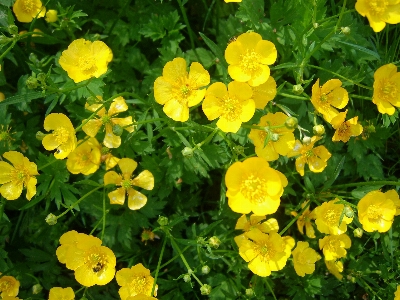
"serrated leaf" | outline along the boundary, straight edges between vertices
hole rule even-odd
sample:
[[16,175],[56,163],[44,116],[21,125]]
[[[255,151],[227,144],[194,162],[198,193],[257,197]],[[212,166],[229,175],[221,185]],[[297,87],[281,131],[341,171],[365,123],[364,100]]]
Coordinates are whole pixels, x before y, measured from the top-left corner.
[[10,97],[1,102],[0,103],[0,108],[7,105],[20,103],[25,102],[29,102],[32,100],[45,97],[46,95],[41,92],[32,92],[30,93],[23,94],[12,96]]
[[261,21],[264,16],[264,0],[243,0],[239,5],[239,9],[235,16],[240,19],[241,19],[241,21],[245,22],[249,21],[252,26],[251,27],[255,29],[259,29],[260,27]]

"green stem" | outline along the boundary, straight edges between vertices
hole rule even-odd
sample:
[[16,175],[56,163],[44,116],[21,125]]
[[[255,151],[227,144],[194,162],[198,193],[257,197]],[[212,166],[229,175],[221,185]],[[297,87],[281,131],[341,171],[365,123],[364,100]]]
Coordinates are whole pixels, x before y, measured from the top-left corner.
[[289,94],[283,93],[279,93],[281,92],[277,93],[277,95],[284,96],[284,97],[296,99],[301,100],[309,100],[309,98],[305,97],[297,96]]
[[[178,255],[180,254],[176,255],[172,258],[162,265],[161,264],[160,269],[162,269],[177,259],[180,255]],[[182,250],[182,254],[188,250],[191,246],[189,246],[191,245],[187,246]]]
[[102,241],[105,233],[106,219],[106,202],[105,189],[104,187],[103,194],[103,219],[102,217],[103,222],[102,227],[101,239]]
[[3,59],[8,53],[15,45],[17,43],[17,39],[14,39],[11,45],[2,53],[0,57],[0,61],[4,60]]
[[56,162],[57,160],[58,162],[58,159],[54,159],[54,160],[38,168],[38,170],[42,170],[52,164]]
[[154,280],[151,293],[150,295],[154,295],[154,291],[155,289],[158,276],[160,268],[161,268],[161,263],[162,259],[166,244],[167,239],[167,235],[166,237],[165,235],[159,258],[157,266],[155,273]]
[[[295,218],[290,221],[288,225],[287,224],[283,230],[278,234],[282,236],[297,220],[309,206],[311,202],[312,201],[308,201],[308,202],[296,216]],[[304,202],[307,199],[303,199],[303,204]]]
[[383,185],[391,185],[400,186],[400,182],[398,181],[370,181],[368,182],[352,183],[337,185],[331,186],[330,189],[340,189],[350,187],[368,186]]
[[187,15],[181,0],[177,0],[183,17],[185,23],[188,29],[189,36],[190,40],[191,47],[195,54],[198,60],[200,61],[200,59],[198,56],[197,52],[195,51],[195,47],[193,35],[193,32],[190,25]]
[[194,150],[196,149],[200,149],[204,144],[209,142],[214,136],[218,131],[219,130],[217,126],[204,140],[196,145],[193,149]]
[[268,282],[268,280],[266,277],[264,280],[269,290],[273,296],[274,299],[277,300],[277,299],[274,293],[272,288],[271,287]]
[[371,101],[371,97],[367,97],[358,95],[350,94],[349,97],[354,98],[363,99]]

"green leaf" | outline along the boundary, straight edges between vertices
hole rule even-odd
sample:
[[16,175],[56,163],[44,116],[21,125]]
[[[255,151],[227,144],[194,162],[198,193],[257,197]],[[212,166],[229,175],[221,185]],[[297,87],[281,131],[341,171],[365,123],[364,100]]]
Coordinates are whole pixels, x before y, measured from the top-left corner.
[[45,97],[46,95],[41,92],[33,92],[29,93],[12,96],[10,97],[1,102],[0,103],[0,108],[3,106],[25,102],[29,102],[32,100]]
[[378,53],[361,46],[354,44],[338,40],[337,42],[341,43],[342,44],[350,46],[355,49],[359,51],[363,52],[373,57],[378,60],[382,60],[381,59]]
[[344,155],[336,167],[332,176],[330,180],[329,180],[324,183],[323,190],[327,189],[332,186],[332,185],[335,181],[339,175],[344,165],[345,160],[345,156]]
[[384,185],[370,185],[366,186],[362,186],[355,189],[351,192],[351,194],[354,198],[359,199],[363,198],[366,194],[372,191],[379,190]]
[[262,18],[264,17],[264,0],[243,0],[239,5],[239,9],[235,16],[240,19],[241,19],[242,22],[249,22],[250,23],[252,28],[255,29],[259,29],[262,22]]

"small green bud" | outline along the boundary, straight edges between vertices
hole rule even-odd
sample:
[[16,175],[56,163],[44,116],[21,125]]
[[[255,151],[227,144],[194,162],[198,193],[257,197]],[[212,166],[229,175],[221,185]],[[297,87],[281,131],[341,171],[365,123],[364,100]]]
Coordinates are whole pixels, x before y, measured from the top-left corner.
[[341,27],[341,32],[346,35],[349,35],[351,33],[351,29],[350,28],[346,26],[347,27]]
[[356,228],[353,232],[354,236],[358,238],[361,238],[363,234],[363,230],[360,228]]
[[88,300],[88,297],[87,299],[84,295],[81,299],[80,297],[80,300]]
[[305,145],[309,145],[311,142],[311,138],[307,136],[306,136],[302,139],[302,143]]
[[314,135],[321,136],[325,133],[325,129],[323,125],[316,125],[313,127],[313,131]]
[[292,89],[292,92],[297,95],[301,95],[299,94],[303,93],[304,89],[302,86],[303,85],[298,84],[296,85],[294,85]]
[[319,27],[319,24],[317,23],[313,23],[313,26],[315,29]]
[[352,208],[348,206],[345,206],[344,208],[344,212],[345,216],[349,218],[353,218],[354,216],[354,212]]
[[46,218],[45,220],[47,224],[52,225],[58,224],[57,223],[57,218],[54,214],[50,213]]
[[206,243],[206,242],[204,238],[205,237],[198,237],[197,240],[197,244],[200,245],[205,245]]
[[201,270],[202,274],[208,274],[210,271],[210,267],[206,265],[204,266],[203,266]]
[[210,246],[216,249],[220,246],[221,242],[219,238],[216,236],[212,236],[209,240],[209,242],[208,240]]
[[40,131],[38,131],[35,136],[37,140],[42,141],[43,139],[47,134],[44,133]]
[[36,54],[34,53],[30,53],[29,57],[29,61],[30,61],[35,64],[39,61]]
[[29,89],[36,89],[39,85],[38,81],[35,77],[31,76],[26,80],[26,85],[28,88]]
[[46,81],[47,75],[44,73],[40,73],[37,75],[37,79],[43,83],[47,82]]
[[102,147],[101,150],[101,154],[104,155],[108,154],[110,151],[110,149],[106,147]]
[[374,125],[369,125],[366,127],[366,131],[369,133],[375,133],[376,131]]
[[278,133],[271,133],[270,135],[270,139],[272,142],[276,142],[278,141],[280,136],[279,135]]
[[246,296],[252,297],[253,295],[254,297],[254,290],[251,288],[247,289],[245,291]]
[[183,276],[183,280],[187,283],[191,281],[191,275],[190,274],[186,274]]
[[157,221],[159,225],[164,226],[168,225],[169,221],[167,217],[161,216],[160,215]]
[[184,157],[192,157],[193,155],[193,149],[189,147],[185,147],[181,152]]
[[9,25],[8,28],[8,32],[13,35],[17,35],[18,33],[18,27],[15,25]]
[[285,122],[285,125],[287,129],[293,129],[297,127],[298,125],[298,119],[294,117],[288,117]]
[[211,289],[212,289],[210,285],[206,284],[204,284],[200,289],[201,294],[204,295],[209,295],[211,293]]
[[32,293],[35,294],[39,294],[43,289],[43,288],[40,284],[36,284],[32,286]]
[[112,130],[114,135],[119,136],[121,136],[123,132],[123,129],[120,125],[116,124],[114,124]]

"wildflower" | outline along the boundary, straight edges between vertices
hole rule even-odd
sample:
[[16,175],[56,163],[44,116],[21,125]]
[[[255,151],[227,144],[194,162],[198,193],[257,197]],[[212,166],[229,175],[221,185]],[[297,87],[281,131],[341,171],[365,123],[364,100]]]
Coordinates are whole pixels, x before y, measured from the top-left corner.
[[141,294],[139,294],[137,295],[132,297],[130,296],[125,299],[126,300],[154,300],[152,299],[157,300],[157,298],[152,297]]
[[363,129],[362,125],[358,124],[358,116],[357,116],[346,121],[345,122],[347,111],[347,109],[345,112],[341,112],[331,120],[331,123],[334,129],[336,130],[333,137],[332,136],[332,141],[336,142],[339,141],[348,142],[350,138],[351,137],[360,135],[363,131]]
[[43,138],[42,143],[46,150],[52,150],[57,149],[54,154],[55,158],[60,159],[64,159],[76,148],[77,144],[77,140],[75,134],[75,130],[70,120],[66,115],[59,113],[51,113],[45,118],[44,123],[44,129],[47,131],[53,130],[52,134],[48,134]]
[[117,174],[115,171],[111,171],[107,172],[104,176],[104,185],[115,184],[121,187],[107,194],[109,198],[111,204],[117,204],[122,205],[125,201],[125,195],[128,194],[128,207],[132,210],[136,210],[141,208],[145,205],[147,201],[147,197],[141,193],[132,188],[132,186],[137,186],[143,188],[147,190],[152,190],[154,186],[154,178],[151,172],[147,170],[142,171],[138,176],[132,179],[131,177],[133,172],[137,167],[137,163],[132,159],[128,158],[124,158],[119,160],[118,164],[122,172],[122,175]]
[[252,97],[255,103],[255,107],[258,109],[264,109],[267,104],[272,100],[274,99],[277,93],[276,84],[276,82],[272,76],[270,76],[266,82],[258,86],[252,87],[253,95]]
[[262,157],[268,161],[273,161],[278,159],[280,154],[284,156],[293,149],[295,142],[295,138],[293,132],[295,128],[289,129],[284,125],[287,118],[288,118],[283,112],[278,112],[274,114],[269,113],[261,118],[258,126],[267,128],[265,130],[251,129],[249,136],[255,146],[255,151],[258,157]]
[[342,83],[339,79],[334,79],[327,81],[321,88],[319,85],[319,78],[312,88],[312,94],[311,101],[317,111],[322,114],[325,120],[330,123],[333,118],[339,113],[334,107],[341,109],[345,107],[349,100],[348,93],[345,89],[341,87]]
[[163,76],[158,77],[154,83],[154,96],[157,103],[164,105],[163,110],[167,116],[176,121],[186,122],[189,117],[189,108],[198,104],[203,100],[207,89],[199,89],[206,86],[210,83],[210,75],[199,62],[194,62],[191,64],[189,74],[187,71],[186,61],[182,58],[175,58],[174,60],[167,63],[166,64],[163,69]]
[[322,138],[315,136],[310,139],[310,143],[306,144],[302,144],[299,140],[296,140],[293,150],[287,153],[287,157],[298,156],[295,163],[297,172],[302,176],[304,176],[304,168],[307,163],[311,171],[315,173],[320,173],[326,168],[328,159],[331,157],[331,153],[327,150],[325,146],[321,145],[314,148],[314,144]]
[[337,260],[335,259],[341,258],[346,256],[347,252],[345,249],[347,249],[351,247],[351,240],[348,235],[344,234],[340,234],[342,235],[330,235],[326,236],[322,239],[319,239],[319,245],[320,249],[322,249],[326,261]]
[[90,138],[86,141],[80,141],[77,143],[81,143],[75,150],[71,152],[67,159],[67,168],[70,173],[75,174],[81,173],[85,175],[91,174],[97,171],[100,165],[101,151],[100,153],[99,145],[98,141],[94,138]]
[[395,293],[394,296],[395,296],[394,300],[400,300],[400,284],[399,287],[398,285]]
[[[121,143],[121,137],[117,135],[113,132],[113,128],[117,125],[119,125],[130,133],[131,133],[135,130],[135,126],[130,124],[134,123],[131,116],[123,118],[115,118],[116,115],[129,109],[123,97],[118,97],[113,100],[108,111],[107,113],[104,107],[97,112],[97,118],[91,119],[87,123],[83,125],[82,129],[87,135],[91,137],[95,137],[102,125],[104,125],[106,134],[103,143],[106,147],[111,148],[118,148]],[[100,108],[101,104],[94,104],[92,105],[85,105],[85,108],[93,112],[94,112]],[[87,122],[83,119],[83,123]]]
[[226,194],[228,198],[228,204],[233,211],[244,214],[252,212],[256,215],[263,215],[275,213],[280,205],[280,198],[283,193],[283,189],[288,183],[287,179],[283,174],[269,166],[268,162],[261,158],[255,157],[246,159],[242,162],[237,162],[229,167],[225,176],[225,181],[227,188]]
[[27,200],[31,200],[31,199],[36,193],[36,189],[37,179],[33,176],[40,175],[37,171],[37,165],[24,156],[20,152],[15,151],[4,152],[3,157],[8,160],[11,164],[4,161],[0,161],[0,184],[3,184],[0,188],[0,194],[8,200],[15,200],[19,198],[21,194],[24,187],[26,187],[27,191],[26,196]]
[[[301,234],[304,234],[304,226],[306,233],[307,237],[312,238],[316,238],[314,228],[311,221],[313,219],[315,219],[315,213],[310,211],[309,207],[307,207],[299,217],[296,222],[298,229]],[[301,206],[302,210],[308,202],[308,201],[305,201]],[[298,215],[297,212],[292,211],[291,214],[295,217]]]
[[343,277],[344,276],[339,273],[343,272],[343,264],[341,261],[337,260],[324,260],[327,268],[329,272],[335,276],[338,280],[342,280]]
[[375,71],[374,76],[373,93],[372,102],[377,105],[378,111],[383,114],[393,115],[395,111],[395,107],[400,107],[400,79],[399,72],[397,72],[397,66],[393,64],[387,64],[382,66]]
[[305,242],[299,241],[296,248],[292,252],[294,267],[297,275],[303,277],[307,274],[312,274],[315,270],[315,262],[321,259],[321,256],[313,249],[309,247],[309,243]]
[[45,21],[49,23],[53,23],[57,21],[58,19],[58,12],[55,10],[48,10],[46,14],[46,16]]
[[277,51],[274,44],[267,40],[262,40],[262,36],[254,32],[247,32],[249,33],[244,33],[237,37],[237,39],[228,45],[225,51],[225,58],[228,64],[228,72],[232,79],[241,82],[246,82],[251,86],[258,86],[266,82],[270,75],[270,70],[268,66],[274,63],[277,58]]
[[335,235],[339,235],[347,231],[347,224],[351,223],[353,219],[348,217],[344,214],[344,205],[335,203],[340,200],[336,198],[328,202],[324,202],[321,206],[315,208],[314,212],[316,220],[315,221],[318,230],[322,233]]
[[19,292],[20,282],[13,277],[14,276],[9,276],[5,275],[5,276],[0,277],[0,295],[4,300],[4,297],[9,296],[17,296]]
[[[261,221],[265,220],[267,216],[259,216],[252,214],[249,220],[247,220],[246,215],[242,215],[238,220],[235,227],[236,230],[241,229],[246,232],[247,232],[255,228],[259,229],[262,233],[278,232],[279,228],[279,226],[277,220],[273,218],[271,218],[261,223]],[[240,235],[235,237],[234,239],[237,245],[240,246],[241,242],[246,238],[244,233]]]
[[400,215],[400,201],[398,193],[397,194],[396,190],[392,189],[383,194],[387,197],[386,198],[390,199],[394,202],[396,209],[396,211],[395,216],[396,216]]
[[400,1],[375,0],[356,0],[355,8],[359,14],[363,16],[368,18],[370,25],[375,32],[379,32],[383,30],[387,23],[391,24],[395,24],[400,23]]
[[49,294],[49,300],[71,300],[75,299],[75,295],[73,289],[70,287],[64,288],[58,287],[54,287],[50,289]]
[[39,17],[44,17],[46,12],[46,8],[43,6],[41,1],[39,0],[16,0],[16,1],[13,6],[13,11],[16,17],[19,22],[28,23],[32,21],[34,17],[41,18]]
[[380,191],[376,190],[368,193],[360,200],[357,206],[358,210],[358,217],[360,222],[363,226],[363,229],[368,232],[378,231],[379,232],[387,232],[392,225],[394,217],[396,213],[396,206],[393,200],[397,199],[394,192],[399,199],[397,193],[393,190],[383,193]]
[[[116,273],[116,279],[119,286],[122,286],[119,290],[119,294],[122,300],[126,300],[129,296],[135,296],[141,294],[148,296],[152,296],[151,293],[154,282],[154,278],[150,274],[150,270],[146,268],[140,263],[130,268],[123,268]],[[157,296],[157,284],[154,292],[154,296]]]
[[111,49],[102,41],[91,42],[84,39],[76,39],[68,47],[68,49],[63,51],[59,61],[59,63],[63,69],[67,72],[69,77],[76,83],[83,81],[92,77],[96,77],[97,78],[106,73],[108,63],[112,60],[113,56]]
[[236,133],[240,128],[242,123],[250,120],[253,116],[255,112],[255,104],[252,98],[252,89],[248,84],[235,81],[228,83],[228,88],[222,82],[217,82],[211,85],[207,90],[202,107],[203,111],[209,120],[219,119],[216,124],[222,131]]

